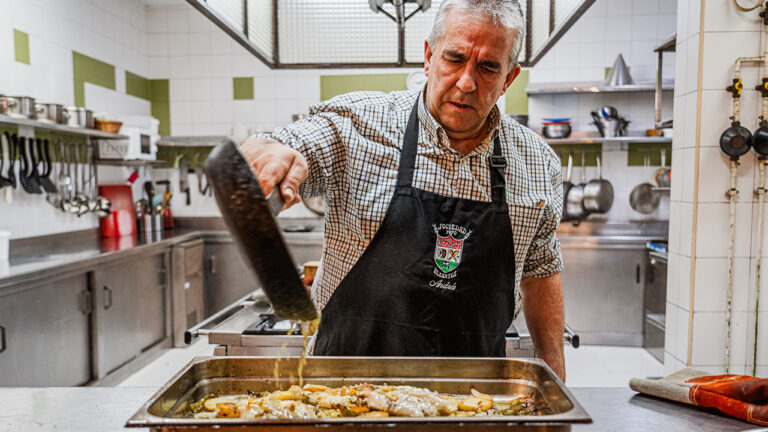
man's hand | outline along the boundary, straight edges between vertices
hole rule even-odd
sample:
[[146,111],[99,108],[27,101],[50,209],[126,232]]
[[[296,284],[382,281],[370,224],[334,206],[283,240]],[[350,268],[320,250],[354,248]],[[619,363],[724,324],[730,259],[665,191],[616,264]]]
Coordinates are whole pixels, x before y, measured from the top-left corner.
[[521,282],[521,292],[523,303],[523,309],[527,325],[531,334],[537,356],[546,362],[560,378],[564,383],[566,376],[563,346],[564,342],[564,312],[561,275],[559,273],[551,276],[539,278],[523,278]]
[[269,195],[275,185],[280,184],[281,193],[286,203],[283,209],[286,209],[300,202],[299,187],[307,177],[308,169],[307,161],[302,154],[288,146],[261,138],[249,138],[239,147],[245,159],[250,165],[265,195]]

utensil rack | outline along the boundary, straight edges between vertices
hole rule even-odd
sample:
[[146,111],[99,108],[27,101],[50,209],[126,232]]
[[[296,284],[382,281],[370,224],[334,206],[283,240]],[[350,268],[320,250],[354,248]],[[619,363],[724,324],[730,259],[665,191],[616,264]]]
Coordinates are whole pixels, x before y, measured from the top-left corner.
[[65,134],[85,136],[93,138],[118,140],[119,139],[126,139],[130,138],[124,135],[105,132],[94,129],[81,128],[58,124],[28,119],[9,116],[0,114],[0,124],[30,127],[39,130],[43,130]]

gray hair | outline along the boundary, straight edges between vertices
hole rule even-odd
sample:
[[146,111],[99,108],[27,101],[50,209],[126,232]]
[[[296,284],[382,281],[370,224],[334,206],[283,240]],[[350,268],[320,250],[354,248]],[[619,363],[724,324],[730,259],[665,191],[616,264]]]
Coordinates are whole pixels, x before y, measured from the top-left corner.
[[494,26],[501,25],[516,32],[516,39],[510,55],[510,64],[516,64],[521,51],[525,37],[525,20],[518,0],[444,0],[437,11],[433,27],[427,41],[430,47],[434,49],[436,42],[445,35],[445,21],[448,11],[455,9],[466,11],[476,16],[490,19]]

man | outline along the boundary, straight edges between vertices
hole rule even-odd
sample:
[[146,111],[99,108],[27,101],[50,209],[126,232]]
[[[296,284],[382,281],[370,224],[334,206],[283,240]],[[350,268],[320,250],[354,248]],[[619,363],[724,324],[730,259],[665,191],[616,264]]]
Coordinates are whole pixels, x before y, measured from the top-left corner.
[[561,254],[555,234],[562,208],[562,184],[558,157],[537,135],[500,113],[495,103],[521,71],[517,60],[524,37],[524,20],[517,0],[446,0],[441,6],[425,49],[426,86],[420,92],[353,92],[313,106],[308,118],[276,130],[271,135],[247,139],[241,148],[267,194],[277,184],[289,206],[301,201],[299,197],[325,194],[327,205],[322,264],[312,288],[313,299],[322,309],[323,320],[317,334],[314,349],[315,355],[391,355],[504,356],[504,335],[521,302],[537,354],[564,380]]

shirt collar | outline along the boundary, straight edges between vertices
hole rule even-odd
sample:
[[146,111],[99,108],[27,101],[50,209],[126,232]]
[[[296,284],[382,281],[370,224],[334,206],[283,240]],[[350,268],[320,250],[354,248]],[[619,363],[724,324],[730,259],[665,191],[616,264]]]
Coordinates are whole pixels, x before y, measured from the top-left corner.
[[[427,138],[426,142],[435,144],[441,149],[450,153],[458,154],[458,152],[451,147],[449,139],[444,129],[431,114],[427,108],[425,103],[426,83],[419,94],[418,118],[420,125]],[[486,156],[490,155],[492,151],[492,142],[499,134],[499,130],[501,115],[497,105],[494,105],[489,115],[490,127],[488,134],[479,145],[472,150],[467,156],[485,155]]]

